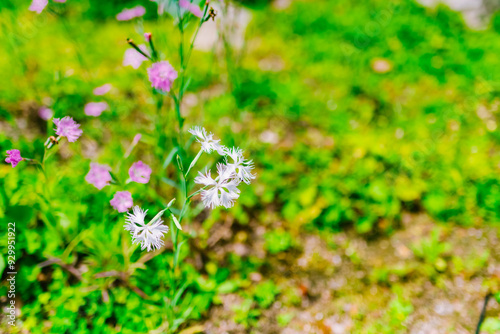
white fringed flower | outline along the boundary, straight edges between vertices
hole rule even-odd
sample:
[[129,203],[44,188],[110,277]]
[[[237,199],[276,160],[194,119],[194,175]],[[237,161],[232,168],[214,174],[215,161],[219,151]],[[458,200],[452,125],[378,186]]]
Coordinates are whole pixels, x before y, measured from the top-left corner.
[[222,155],[224,151],[224,146],[219,144],[220,140],[213,139],[213,133],[208,133],[205,128],[196,126],[187,131],[197,137],[197,141],[201,143],[202,150],[205,152],[210,154],[214,150],[218,152],[218,153]]
[[127,230],[131,232],[133,244],[137,243],[141,243],[141,250],[147,249],[149,251],[161,248],[164,244],[162,238],[169,230],[168,226],[163,225],[162,215],[165,210],[160,211],[148,224],[145,224],[144,220],[146,216],[147,210],[143,210],[138,206],[134,206],[133,213],[128,213],[127,216],[126,223],[124,226],[126,231]]
[[207,171],[205,175],[200,172],[198,176],[194,179],[195,183],[211,187],[208,189],[203,189],[201,192],[201,198],[206,208],[213,208],[220,206],[224,206],[225,208],[229,208],[233,206],[235,201],[239,196],[240,192],[237,187],[240,183],[238,178],[236,178],[234,172],[225,165],[219,163],[217,166],[219,176],[214,180],[211,176],[211,172]]
[[254,167],[252,160],[245,160],[243,156],[243,150],[238,148],[234,147],[230,149],[225,149],[225,153],[228,157],[232,159],[232,163],[227,162],[228,169],[232,171],[236,174],[239,179],[247,184],[250,184],[251,180],[257,177],[253,174],[251,172]]

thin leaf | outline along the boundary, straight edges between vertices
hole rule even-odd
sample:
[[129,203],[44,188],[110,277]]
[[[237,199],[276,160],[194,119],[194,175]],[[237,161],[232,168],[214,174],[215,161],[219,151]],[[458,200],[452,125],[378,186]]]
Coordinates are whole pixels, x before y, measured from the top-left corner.
[[169,208],[169,211],[173,214],[178,215],[180,214],[180,210],[176,208],[171,208],[173,207]]
[[180,189],[180,185],[179,185],[174,181],[168,178],[164,177],[163,178],[162,176],[161,181],[169,185],[178,189]]
[[174,263],[177,264],[178,262],[178,260],[180,252],[181,246],[188,240],[186,239],[179,243],[177,247],[176,246],[176,250],[174,256]]
[[176,154],[179,149],[178,147],[174,147],[169,153],[166,158],[163,164],[163,169],[166,169],[172,161],[175,154]]
[[181,93],[182,91],[181,95],[184,95],[185,92],[189,86],[189,85],[191,81],[192,77],[189,77],[188,80],[187,80],[182,88]]
[[184,292],[190,284],[190,282],[186,281],[182,286],[176,293],[173,300],[172,299],[172,304],[174,307],[178,304],[177,303]]

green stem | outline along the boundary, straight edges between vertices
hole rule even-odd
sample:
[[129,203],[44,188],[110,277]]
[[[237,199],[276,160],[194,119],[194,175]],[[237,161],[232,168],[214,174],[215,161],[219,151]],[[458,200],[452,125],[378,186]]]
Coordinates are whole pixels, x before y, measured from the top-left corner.
[[[162,136],[164,126],[162,120],[162,109],[164,102],[164,100],[163,95],[157,93],[158,97],[156,105],[156,119],[157,117],[156,123],[157,145],[161,152],[164,150],[164,142]],[[161,153],[158,155],[161,157]],[[153,90],[154,94],[157,94],[154,92]]]
[[155,47],[153,43],[153,41],[152,37],[150,37],[148,42],[149,42],[150,47],[152,52],[152,58],[154,61],[158,61],[158,54]]
[[177,119],[179,124],[180,135],[182,133],[182,129],[184,121],[184,120],[181,115],[181,100],[173,93],[170,94],[170,95],[174,101]]
[[[189,62],[196,38],[202,25],[205,21],[204,19],[206,15],[209,6],[206,3],[204,10],[202,17],[201,17],[198,25],[194,34],[189,48],[186,56],[185,63],[187,69],[187,65]],[[185,79],[185,74],[184,76],[183,74],[181,87],[184,87]]]
[[127,43],[132,47],[138,52],[151,61],[154,62],[153,58],[152,58],[140,49],[135,43],[132,39],[128,38],[127,39]]
[[[188,64],[193,50],[195,41],[200,29],[202,25],[205,21],[204,18],[206,15],[208,8],[208,4],[205,6],[203,14],[199,22],[195,32],[193,36],[189,47],[185,57],[181,58],[184,61],[181,61],[181,84],[179,90],[179,100],[181,100],[181,102],[184,95],[187,67]],[[183,29],[181,32],[181,36],[183,36]]]
[[[180,63],[180,80],[181,84],[177,95],[173,92],[170,93],[175,105],[175,109],[179,128],[179,139],[182,140],[182,131],[184,123],[181,113],[181,106],[184,94],[185,78],[186,69],[194,46],[194,42],[202,24],[208,7],[208,4],[205,8],[204,13],[193,37],[186,56],[184,53],[184,19],[181,15],[180,7],[178,5],[178,17],[179,19],[178,26],[180,34],[179,53]],[[173,322],[176,317],[174,308],[173,301],[178,292],[175,276],[178,265],[178,255],[180,250],[179,239],[179,229],[175,227],[175,233],[173,230],[175,225],[171,219],[171,231],[174,256],[172,266],[170,287],[171,293],[167,313],[170,325],[168,331],[173,332]],[[181,179],[181,190],[184,201],[178,220],[180,224],[186,212],[191,198],[203,189],[188,196],[187,191],[187,177],[189,173],[203,153],[201,149],[195,158],[191,163],[188,169],[185,173],[180,169]]]
[[206,187],[201,188],[190,195],[189,195],[187,199],[189,200],[196,195],[200,193],[202,193],[200,192],[208,187],[209,186],[204,186]]
[[180,19],[179,21],[180,39],[179,48],[179,52],[181,68],[182,70],[184,67],[184,34],[183,19]]

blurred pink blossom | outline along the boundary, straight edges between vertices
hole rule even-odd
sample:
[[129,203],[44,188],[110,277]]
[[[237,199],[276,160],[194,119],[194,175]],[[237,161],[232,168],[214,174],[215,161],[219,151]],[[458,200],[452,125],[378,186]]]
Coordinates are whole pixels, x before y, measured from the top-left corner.
[[[148,60],[149,59],[134,49],[130,48],[125,51],[125,53],[123,62],[123,66],[131,66],[135,69],[138,69],[144,61]],[[146,53],[147,50],[145,44],[140,44],[142,45],[138,45],[139,49]]]
[[[149,1],[156,2],[158,6],[158,14],[161,15],[164,13],[165,9],[165,4],[164,2],[166,1],[160,0],[151,0]],[[167,5],[168,7],[168,4]]]
[[110,202],[111,205],[119,212],[125,212],[133,206],[133,201],[131,193],[127,191],[119,191],[117,192],[116,192],[113,198]]
[[140,140],[142,137],[143,136],[139,133],[135,135],[133,139],[132,145],[134,146],[137,145],[137,144]]
[[86,182],[93,185],[100,190],[109,184],[112,179],[110,174],[111,168],[107,165],[95,163],[90,163],[90,169],[88,173],[85,178]]
[[58,118],[53,120],[54,124],[57,126],[56,131],[56,135],[67,137],[69,142],[74,142],[82,135],[83,131],[79,129],[80,125],[73,120],[73,118],[67,116],[59,120]]
[[11,164],[13,168],[17,166],[18,163],[23,160],[23,159],[20,154],[20,151],[16,149],[11,149],[13,150],[8,150],[6,151],[7,155],[5,162],[6,162]]
[[139,132],[138,134],[135,135],[131,144],[127,150],[124,156],[126,158],[130,155],[135,146],[137,145],[140,140],[142,136]]
[[152,66],[147,69],[148,73],[149,79],[151,83],[151,86],[157,89],[165,92],[169,92],[172,85],[174,81],[178,76],[177,72],[171,65],[168,61],[161,61],[156,63],[152,64]]
[[42,119],[47,121],[48,120],[53,117],[54,111],[49,108],[45,107],[41,107],[38,111],[38,114]]
[[203,14],[198,5],[193,4],[190,0],[179,0],[179,6],[187,10],[197,17],[201,18]]
[[145,184],[149,182],[152,171],[150,167],[146,164],[141,161],[140,161],[133,163],[129,170],[129,175],[132,181],[139,183]]
[[127,21],[133,19],[137,17],[140,17],[144,15],[146,11],[144,7],[142,6],[136,6],[136,7],[129,9],[125,9],[116,16],[116,19],[120,21]]
[[36,12],[39,14],[41,13],[48,4],[48,0],[33,0],[29,8],[27,8],[31,11]]
[[103,95],[107,93],[112,89],[112,85],[108,83],[101,86],[97,87],[93,90],[93,94],[97,96]]
[[84,111],[86,115],[91,116],[96,116],[94,117],[100,116],[102,112],[108,109],[109,109],[109,105],[105,102],[90,102],[85,105]]

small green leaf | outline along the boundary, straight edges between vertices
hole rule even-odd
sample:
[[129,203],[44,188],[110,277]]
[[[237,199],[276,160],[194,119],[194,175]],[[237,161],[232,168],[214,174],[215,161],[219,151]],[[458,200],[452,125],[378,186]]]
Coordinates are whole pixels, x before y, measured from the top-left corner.
[[176,154],[179,149],[178,147],[174,147],[169,153],[164,161],[163,165],[163,169],[166,169],[169,165],[173,159],[174,155]]

